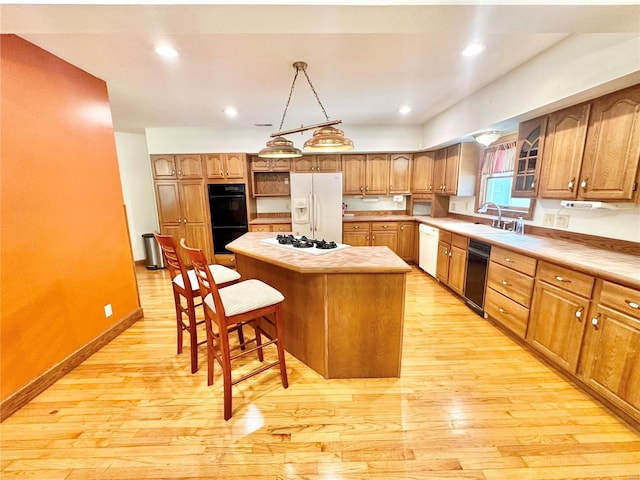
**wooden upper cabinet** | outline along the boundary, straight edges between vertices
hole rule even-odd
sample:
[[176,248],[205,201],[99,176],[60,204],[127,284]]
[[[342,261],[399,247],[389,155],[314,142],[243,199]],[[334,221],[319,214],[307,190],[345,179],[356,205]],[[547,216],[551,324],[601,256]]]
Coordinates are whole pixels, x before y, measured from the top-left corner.
[[538,178],[542,161],[543,148],[545,141],[545,135],[547,124],[547,117],[541,117],[519,124],[518,129],[518,136],[516,146],[516,156],[514,164],[514,174],[512,186],[512,197],[534,197],[537,193],[539,184]]
[[288,158],[262,158],[258,156],[251,156],[251,167],[252,171],[290,171],[292,159]]
[[204,179],[204,174],[202,156],[200,155],[188,154],[190,155],[176,155],[177,178],[186,180],[197,179]]
[[339,172],[341,169],[341,160],[340,155],[334,154],[324,154],[322,155],[303,155],[303,156],[292,160],[291,169],[292,172],[308,173],[323,172]]
[[411,176],[412,154],[391,154],[389,161],[389,185],[388,194],[411,194]]
[[447,153],[447,148],[443,148],[435,151],[434,164],[433,174],[434,182],[434,189],[436,193],[443,193],[445,188],[445,181]]
[[586,199],[603,200],[633,200],[637,194],[637,176],[640,159],[640,84],[630,88],[596,99],[593,103],[587,134],[583,163],[579,187],[579,197]]
[[419,194],[424,193],[429,194],[434,192],[434,179],[433,177],[435,156],[436,152],[433,151],[414,154],[413,160],[411,182],[411,193]]
[[389,175],[388,168],[389,156],[386,154],[373,154],[371,155],[366,155],[365,194],[379,194],[383,195],[388,193],[388,183]]
[[177,173],[174,155],[150,155],[151,161],[153,179],[177,179]]
[[366,160],[364,155],[350,154],[342,156],[343,188],[343,194],[348,195],[360,195],[364,194],[365,164]]
[[580,174],[588,121],[591,103],[583,103],[548,115],[547,131],[544,146],[543,162],[539,196],[543,198],[550,198],[569,199],[576,198],[578,191],[578,181]]
[[206,154],[206,166],[207,178],[213,180],[223,180],[243,181],[246,177],[246,155],[242,153],[216,153],[216,154]]
[[445,175],[445,187],[443,193],[447,195],[457,195],[458,188],[459,172],[461,148],[461,144],[456,144],[447,147],[447,153]]

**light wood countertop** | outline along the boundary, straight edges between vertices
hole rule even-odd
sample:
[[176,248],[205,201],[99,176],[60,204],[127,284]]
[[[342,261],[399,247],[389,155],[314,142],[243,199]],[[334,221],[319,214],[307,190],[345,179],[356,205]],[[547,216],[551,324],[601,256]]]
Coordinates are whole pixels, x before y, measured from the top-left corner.
[[387,247],[380,246],[360,247],[352,247],[342,250],[321,255],[314,255],[304,252],[264,243],[259,240],[276,236],[275,232],[249,232],[232,242],[226,247],[231,251],[297,272],[302,273],[402,273],[410,272],[410,267],[399,257]]
[[640,289],[640,257],[634,255],[596,248],[573,242],[526,234],[526,225],[524,235],[518,235],[511,232],[506,232],[484,225],[448,218],[414,217],[418,222],[483,241],[519,252],[541,260],[561,265],[607,280],[634,288]]

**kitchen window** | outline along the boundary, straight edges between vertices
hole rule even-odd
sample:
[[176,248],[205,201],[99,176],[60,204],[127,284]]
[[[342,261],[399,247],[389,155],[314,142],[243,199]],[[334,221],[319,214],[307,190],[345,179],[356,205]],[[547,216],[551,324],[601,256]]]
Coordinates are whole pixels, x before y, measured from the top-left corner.
[[[512,197],[512,187],[514,175],[514,165],[516,153],[516,141],[503,143],[486,148],[482,154],[479,173],[479,184],[476,209],[486,202],[493,202],[501,207],[503,217],[507,217],[531,219],[533,215],[534,199]],[[489,206],[488,212],[497,216],[497,210]]]

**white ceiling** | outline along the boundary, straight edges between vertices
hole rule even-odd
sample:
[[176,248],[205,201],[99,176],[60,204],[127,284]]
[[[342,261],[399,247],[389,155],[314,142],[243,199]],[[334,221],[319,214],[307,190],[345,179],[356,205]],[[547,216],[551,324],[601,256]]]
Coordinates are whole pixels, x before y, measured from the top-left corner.
[[[308,63],[307,71],[331,120],[340,118],[344,124],[422,124],[574,33],[639,35],[640,31],[640,4],[623,0],[619,5],[544,5],[472,3],[466,5],[419,1],[392,2],[334,1],[332,5],[313,5],[290,1],[271,6],[260,0],[248,1],[243,5],[147,5],[0,5],[0,32],[16,34],[107,82],[116,131],[141,132],[146,127],[196,127],[231,126],[277,130],[295,72],[291,64],[299,59]],[[303,77],[299,77],[283,129],[322,122],[325,118]],[[182,55],[171,61],[155,55],[153,46],[163,43],[172,44]],[[466,44],[477,39],[488,46],[486,52],[474,58],[459,55]],[[237,118],[228,118],[222,111],[230,105],[239,111]],[[414,110],[404,118],[398,114],[398,108],[407,103]],[[254,127],[267,122],[274,127]]]

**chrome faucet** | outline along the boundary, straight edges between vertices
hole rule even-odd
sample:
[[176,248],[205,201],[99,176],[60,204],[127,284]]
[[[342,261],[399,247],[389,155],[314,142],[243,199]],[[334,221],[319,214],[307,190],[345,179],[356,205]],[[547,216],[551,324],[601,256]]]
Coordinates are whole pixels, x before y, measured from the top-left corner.
[[501,208],[496,203],[492,202],[486,202],[480,206],[477,211],[477,213],[487,213],[487,208],[490,204],[491,205],[495,207],[498,213],[498,216],[497,225],[494,225],[494,222],[492,222],[492,226],[494,226],[498,228],[502,228],[502,221]]

